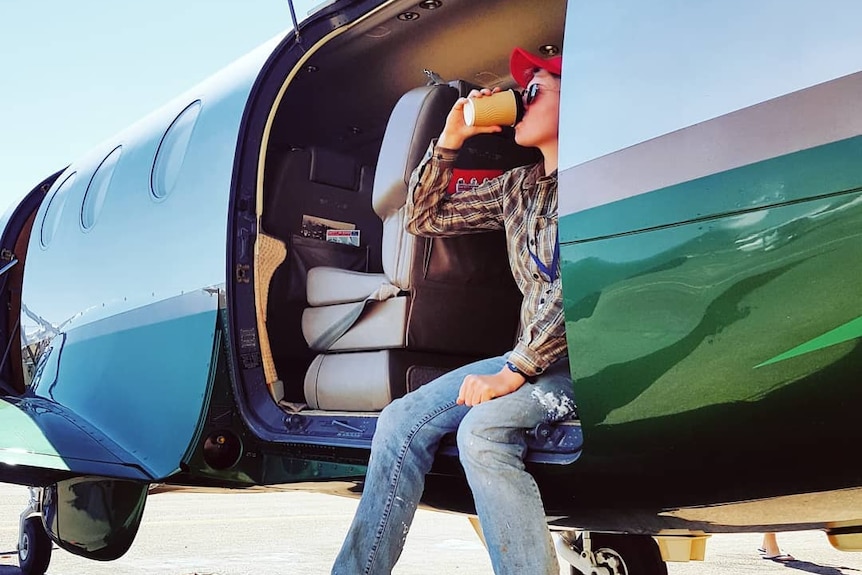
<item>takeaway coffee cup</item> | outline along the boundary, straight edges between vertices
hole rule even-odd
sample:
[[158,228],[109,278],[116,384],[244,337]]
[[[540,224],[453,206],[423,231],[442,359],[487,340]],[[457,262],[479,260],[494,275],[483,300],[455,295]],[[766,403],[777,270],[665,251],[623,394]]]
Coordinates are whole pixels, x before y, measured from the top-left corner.
[[523,114],[520,93],[513,90],[507,90],[479,98],[469,98],[463,108],[465,123],[469,126],[514,126]]

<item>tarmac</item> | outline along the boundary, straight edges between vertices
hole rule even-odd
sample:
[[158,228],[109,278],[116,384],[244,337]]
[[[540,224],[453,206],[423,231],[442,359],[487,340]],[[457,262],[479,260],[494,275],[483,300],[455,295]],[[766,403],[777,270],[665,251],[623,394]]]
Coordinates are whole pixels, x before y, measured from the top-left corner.
[[[205,492],[176,491],[150,495],[138,537],[128,553],[114,562],[97,562],[78,557],[55,547],[47,575],[304,575],[327,574],[354,513],[356,500],[315,493],[257,490]],[[779,534],[779,544],[797,560],[781,564],[761,559],[756,550],[760,543],[760,534],[721,534],[709,538],[705,562],[668,563],[669,575],[716,575],[720,574],[799,575],[810,573],[825,575],[862,575],[862,553],[847,553],[833,549],[822,532],[810,531]],[[392,575],[448,574],[493,575],[485,550],[466,518],[457,515],[419,510],[400,561]],[[0,563],[0,575],[20,575],[17,563],[18,518],[28,499],[25,487],[0,484]],[[561,566],[561,575],[569,575],[568,567]]]

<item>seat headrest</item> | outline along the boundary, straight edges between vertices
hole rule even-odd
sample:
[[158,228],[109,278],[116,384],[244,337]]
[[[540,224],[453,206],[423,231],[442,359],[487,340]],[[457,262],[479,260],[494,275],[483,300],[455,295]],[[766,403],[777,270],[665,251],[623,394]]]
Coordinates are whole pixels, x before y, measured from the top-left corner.
[[[359,196],[360,178],[360,168],[357,162],[351,157],[323,148],[310,147],[306,149],[294,149],[274,157],[267,176],[265,202],[262,220],[263,229],[269,234],[285,241],[300,230],[303,214],[337,219],[333,214],[326,215],[318,202],[323,198],[346,197],[353,193]],[[348,204],[342,201],[337,202],[329,201],[329,207]]]
[[379,154],[374,180],[373,205],[375,212],[383,219],[400,209],[406,202],[407,187],[412,172],[422,159],[431,140],[440,135],[449,111],[459,96],[457,89],[447,85],[436,84],[417,88],[408,92],[401,97],[390,115]]
[[[407,188],[411,174],[424,156],[432,139],[438,137],[445,124],[445,119],[458,97],[465,95],[476,86],[463,81],[456,81],[448,84],[434,84],[413,89],[402,96],[391,113],[380,151],[375,175],[372,200],[374,210],[384,221],[406,204]],[[513,128],[506,128],[502,133],[477,135],[467,140],[459,155],[454,168],[469,171],[466,177],[469,182],[476,175],[479,181],[515,167],[540,161],[541,155],[537,149],[521,147],[515,143]]]
[[347,190],[357,190],[359,181],[359,166],[353,158],[327,149],[312,147],[309,148],[310,158],[309,180],[316,183],[341,188]]

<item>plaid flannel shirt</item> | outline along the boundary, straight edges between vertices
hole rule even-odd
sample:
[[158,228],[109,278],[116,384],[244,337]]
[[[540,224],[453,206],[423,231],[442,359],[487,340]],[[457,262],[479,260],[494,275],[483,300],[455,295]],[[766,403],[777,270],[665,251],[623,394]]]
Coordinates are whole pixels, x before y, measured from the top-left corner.
[[[512,274],[524,297],[521,307],[518,340],[508,360],[529,377],[541,373],[552,363],[567,354],[559,262],[553,260],[557,239],[557,174],[545,176],[542,163],[516,168],[496,178],[482,183],[475,190],[450,195],[446,193],[458,151],[438,147],[432,142],[425,157],[413,173],[408,187],[406,228],[408,232],[421,236],[453,236],[472,231],[505,229]],[[553,266],[553,282],[539,267],[531,255],[531,250],[545,266]]]

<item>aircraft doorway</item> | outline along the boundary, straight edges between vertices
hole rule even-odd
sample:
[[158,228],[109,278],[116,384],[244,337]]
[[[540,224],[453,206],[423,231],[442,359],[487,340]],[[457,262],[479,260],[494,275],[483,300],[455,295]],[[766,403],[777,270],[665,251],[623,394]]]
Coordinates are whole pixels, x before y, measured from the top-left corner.
[[[300,34],[304,49],[286,41],[271,58],[269,81],[260,85],[247,129],[262,131],[261,147],[248,146],[241,161],[238,189],[257,191],[235,201],[259,222],[256,235],[242,229],[232,235],[243,240],[234,253],[246,254],[247,268],[236,259],[235,312],[239,333],[257,332],[260,357],[241,354],[239,364],[254,366],[242,374],[249,415],[260,423],[260,435],[272,441],[331,447],[346,461],[364,463],[379,411],[392,400],[458,366],[510,350],[516,338],[521,295],[512,281],[502,232],[431,240],[410,237],[402,230],[407,178],[441,128],[451,104],[474,86],[513,88],[507,60],[513,45],[527,46],[533,51],[562,49],[566,2],[556,0],[537,9],[528,3],[450,0],[434,8],[393,1],[373,9],[358,5],[355,21],[335,30],[310,27]],[[537,161],[535,151],[519,148],[512,141],[494,136],[467,146],[464,174],[497,172]],[[557,426],[542,426],[529,432],[532,449],[528,461],[571,465],[580,455],[582,438],[577,420]],[[452,441],[441,453],[454,456],[457,451]],[[526,23],[515,31],[506,23],[515,21]]]

